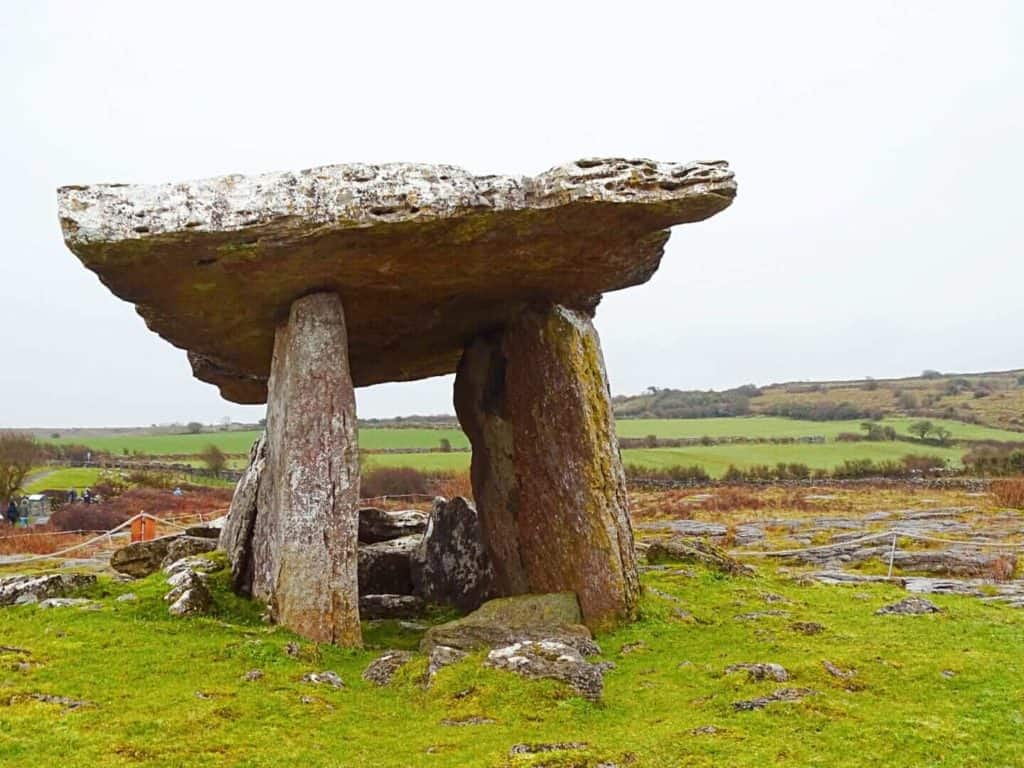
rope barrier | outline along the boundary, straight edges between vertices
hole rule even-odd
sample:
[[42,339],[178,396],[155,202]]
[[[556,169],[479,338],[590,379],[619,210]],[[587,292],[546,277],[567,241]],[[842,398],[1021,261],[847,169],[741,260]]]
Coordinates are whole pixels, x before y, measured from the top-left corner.
[[[58,558],[70,553],[94,544],[106,538],[109,543],[111,535],[129,527],[135,520],[148,518],[160,523],[166,523],[161,519],[144,512],[136,515],[119,525],[88,540],[55,552],[13,560],[0,560],[0,565],[14,565]],[[168,524],[183,531],[187,527],[178,525],[173,523]]]

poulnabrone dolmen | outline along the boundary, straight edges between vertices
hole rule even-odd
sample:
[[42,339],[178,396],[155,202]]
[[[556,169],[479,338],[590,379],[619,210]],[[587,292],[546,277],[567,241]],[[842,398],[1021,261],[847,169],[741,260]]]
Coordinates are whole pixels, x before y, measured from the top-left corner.
[[454,408],[472,446],[472,484],[495,597],[532,592],[576,592],[586,624],[597,630],[633,616],[639,589],[625,488],[601,347],[591,319],[602,293],[644,283],[657,270],[672,225],[703,220],[730,206],[737,188],[726,162],[679,164],[623,159],[586,159],[554,168],[536,177],[474,176],[456,167],[413,164],[329,166],[302,171],[149,186],[120,185],[70,186],[59,189],[59,216],[67,246],[119,297],[134,304],[150,329],[188,353],[194,373],[236,403],[268,403],[266,431],[235,494],[222,540],[232,561],[236,588],[267,602],[274,619],[311,639],[353,646],[361,641],[357,579],[359,463],[354,387],[455,373]]

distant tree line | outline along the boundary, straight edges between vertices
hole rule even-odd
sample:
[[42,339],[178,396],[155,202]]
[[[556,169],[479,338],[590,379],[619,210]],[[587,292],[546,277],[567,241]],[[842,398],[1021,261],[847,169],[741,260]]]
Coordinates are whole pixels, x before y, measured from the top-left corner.
[[632,397],[617,397],[612,400],[616,418],[706,418],[750,415],[750,399],[759,396],[762,392],[752,384],[739,387],[719,392],[711,391],[664,389],[649,386],[647,393]]

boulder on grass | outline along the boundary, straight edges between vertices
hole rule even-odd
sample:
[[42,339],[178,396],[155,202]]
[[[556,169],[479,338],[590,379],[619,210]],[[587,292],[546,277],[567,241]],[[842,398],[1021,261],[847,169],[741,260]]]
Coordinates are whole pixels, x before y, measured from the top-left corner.
[[582,654],[587,655],[600,652],[588,628],[582,624],[582,618],[578,601],[574,593],[555,593],[542,595],[525,595],[496,599],[483,604],[478,610],[460,619],[433,627],[427,631],[421,643],[421,650],[428,653],[437,645],[464,651],[469,651],[507,646],[526,640],[542,640],[559,642],[574,648]]
[[556,640],[527,640],[492,650],[488,655],[486,665],[493,668],[511,671],[530,679],[555,679],[568,684],[581,695],[591,700],[599,700],[603,692],[603,681],[604,665],[588,663],[576,648]]
[[702,540],[679,537],[674,537],[669,539],[652,543],[647,549],[646,556],[648,562],[654,564],[666,562],[699,563],[728,574],[738,576],[749,576],[755,573],[754,569],[729,556],[726,552]]
[[165,569],[180,560],[216,550],[218,545],[217,538],[198,537],[183,535],[171,541],[167,549],[167,553],[161,563],[161,567]]
[[28,576],[24,575],[16,575],[0,579],[0,606],[35,603],[52,598],[61,598],[70,596],[79,589],[95,584],[97,576],[90,574],[49,574]]
[[114,570],[134,578],[143,578],[159,570],[168,553],[171,544],[179,536],[170,536],[147,541],[135,542],[115,551],[111,556],[110,565]]

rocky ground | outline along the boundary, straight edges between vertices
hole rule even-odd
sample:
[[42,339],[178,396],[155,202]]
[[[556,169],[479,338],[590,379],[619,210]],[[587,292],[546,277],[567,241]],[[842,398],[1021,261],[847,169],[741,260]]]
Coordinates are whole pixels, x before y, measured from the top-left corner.
[[[231,595],[223,555],[203,553],[195,530],[146,558],[122,556],[121,566],[148,570],[150,575],[37,575],[0,581],[0,764],[271,766],[281,765],[468,766],[860,765],[889,762],[897,751],[903,765],[1012,765],[1024,763],[1018,732],[1022,721],[1024,614],[1010,594],[1020,586],[1014,571],[995,570],[984,542],[1016,543],[1019,515],[975,494],[902,490],[783,491],[717,488],[634,498],[644,593],[638,622],[594,637],[579,622],[578,606],[563,596],[487,603],[474,614],[424,607],[415,595],[376,593],[377,619],[364,609],[365,649],[352,651],[311,643],[264,622],[259,606]],[[397,579],[414,593],[425,574],[399,553],[436,546],[424,516],[365,513],[360,530],[367,578]],[[857,540],[900,529],[894,579],[885,581],[893,541]],[[956,544],[913,540],[909,534],[954,540]]]

